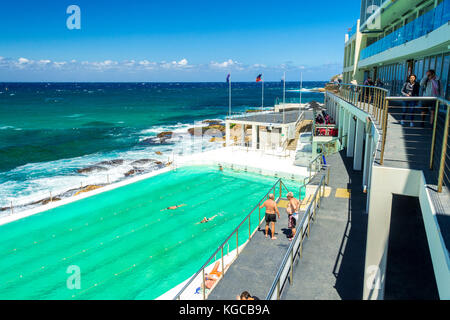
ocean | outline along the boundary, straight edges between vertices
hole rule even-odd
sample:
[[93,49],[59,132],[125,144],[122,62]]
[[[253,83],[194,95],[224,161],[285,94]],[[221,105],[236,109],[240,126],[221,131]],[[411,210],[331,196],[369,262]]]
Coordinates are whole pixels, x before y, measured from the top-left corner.
[[[71,196],[70,191],[88,185],[99,185],[121,180],[130,175],[151,171],[170,161],[173,153],[182,143],[184,150],[195,145],[195,139],[174,139],[162,140],[156,139],[157,134],[166,131],[189,135],[186,130],[195,126],[205,125],[202,121],[208,119],[224,119],[228,111],[228,85],[224,83],[0,83],[0,207],[7,213],[12,202],[16,212],[37,205],[36,201],[51,197]],[[261,83],[232,83],[232,112],[237,113],[261,107]],[[282,82],[266,82],[264,90],[265,107],[272,107],[277,98],[282,99]],[[323,87],[326,82],[303,82],[302,102],[316,101],[323,102],[323,94],[311,90]],[[286,100],[299,97],[299,82],[286,82]],[[202,143],[202,150],[219,147],[221,143]]]

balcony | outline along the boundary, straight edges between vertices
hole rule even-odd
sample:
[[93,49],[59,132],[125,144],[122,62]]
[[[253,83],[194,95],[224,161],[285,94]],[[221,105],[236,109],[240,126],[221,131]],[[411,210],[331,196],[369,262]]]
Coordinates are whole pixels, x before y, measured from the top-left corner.
[[445,0],[434,9],[433,9],[383,38],[362,50],[361,53],[361,60],[368,58],[389,49],[419,38],[437,29],[448,22],[450,19],[450,0]]

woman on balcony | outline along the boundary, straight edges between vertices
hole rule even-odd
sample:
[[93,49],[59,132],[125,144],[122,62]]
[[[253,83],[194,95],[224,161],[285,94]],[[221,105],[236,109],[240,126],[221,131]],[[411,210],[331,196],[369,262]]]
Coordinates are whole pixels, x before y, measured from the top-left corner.
[[[417,78],[415,74],[411,74],[406,81],[403,86],[401,92],[403,96],[408,97],[412,97],[419,96],[420,88],[420,84],[416,80]],[[414,116],[415,106],[417,105],[417,101],[408,100],[403,102],[404,105],[403,109],[403,113],[401,123],[401,125],[404,125],[404,121],[408,112],[410,116],[410,127],[413,127]]]

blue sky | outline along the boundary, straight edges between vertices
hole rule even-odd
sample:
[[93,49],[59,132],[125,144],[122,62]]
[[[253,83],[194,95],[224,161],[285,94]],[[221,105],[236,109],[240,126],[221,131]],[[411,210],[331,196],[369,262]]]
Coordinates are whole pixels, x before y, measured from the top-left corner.
[[[2,33],[0,44],[0,81],[223,81],[227,73],[231,72],[233,81],[252,81],[258,73],[263,73],[266,81],[278,81],[285,70],[287,80],[298,80],[302,71],[306,80],[327,80],[333,75],[341,72],[345,32],[356,22],[361,0],[346,0],[345,5],[336,0],[308,1],[304,0],[286,1],[256,1],[250,0],[230,1],[201,0],[195,1],[81,0],[29,1],[3,1],[0,13],[0,29]],[[68,5],[79,5],[81,12],[81,30],[69,30],[66,25]]]

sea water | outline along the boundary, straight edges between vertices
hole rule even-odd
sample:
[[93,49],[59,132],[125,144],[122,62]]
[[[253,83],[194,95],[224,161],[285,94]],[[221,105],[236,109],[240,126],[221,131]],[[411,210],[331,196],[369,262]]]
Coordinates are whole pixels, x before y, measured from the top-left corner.
[[[170,141],[160,144],[148,140],[164,130],[186,134],[189,128],[199,125],[203,119],[223,119],[228,111],[228,85],[224,83],[0,83],[0,210],[0,214],[9,213],[10,203],[15,207],[15,212],[29,208],[23,205],[52,196],[57,196],[69,190],[90,184],[103,184],[124,179],[126,173],[134,168],[133,161],[145,158],[168,162],[172,156],[172,150],[181,143],[192,144],[194,140]],[[232,112],[243,112],[250,108],[259,108],[261,104],[261,83],[232,83]],[[265,106],[273,106],[274,101],[283,95],[281,82],[265,82]],[[323,87],[324,82],[304,82],[303,101],[323,101],[323,93],[311,92],[312,88]],[[123,160],[122,164],[102,165],[100,169],[78,174],[77,170],[97,164],[102,161],[115,159]],[[299,83],[287,82],[286,87],[286,98],[298,98]],[[200,150],[220,147],[221,143],[203,143]],[[149,163],[139,168],[145,171],[155,170],[154,163]]]

